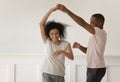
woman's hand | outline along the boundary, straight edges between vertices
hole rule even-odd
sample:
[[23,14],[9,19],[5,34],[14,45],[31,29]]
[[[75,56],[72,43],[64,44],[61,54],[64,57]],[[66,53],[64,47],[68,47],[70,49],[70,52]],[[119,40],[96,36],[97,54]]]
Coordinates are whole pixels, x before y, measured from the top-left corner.
[[65,51],[63,50],[59,50],[55,52],[54,52],[53,56],[56,57],[57,57],[61,54],[64,54]]

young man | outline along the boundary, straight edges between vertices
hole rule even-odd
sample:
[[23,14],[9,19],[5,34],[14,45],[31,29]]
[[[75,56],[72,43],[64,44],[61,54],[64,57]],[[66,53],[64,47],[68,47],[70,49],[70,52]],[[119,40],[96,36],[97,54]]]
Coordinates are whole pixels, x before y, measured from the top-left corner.
[[77,48],[79,49],[86,54],[88,55],[86,55],[87,57],[87,78],[86,82],[100,82],[104,76],[106,71],[106,68],[104,59],[103,55],[104,57],[104,52],[106,43],[107,35],[105,31],[103,30],[104,20],[105,20],[103,15],[101,14],[94,14],[92,15],[90,20],[90,24],[88,24],[85,20],[80,17],[76,15],[71,11],[64,6],[65,5],[59,4],[58,3],[57,8],[60,10],[65,13],[72,18],[75,22],[81,26],[90,33],[92,34],[91,38],[89,40],[88,47],[84,47],[80,44],[76,42],[73,44],[73,48]]

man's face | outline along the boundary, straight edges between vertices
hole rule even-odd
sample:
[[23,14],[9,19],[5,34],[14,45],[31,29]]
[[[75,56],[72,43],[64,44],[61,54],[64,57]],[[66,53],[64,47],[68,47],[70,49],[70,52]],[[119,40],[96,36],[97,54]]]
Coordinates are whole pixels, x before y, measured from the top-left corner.
[[96,18],[95,17],[91,17],[90,21],[90,25],[93,27],[97,27],[98,26],[98,22]]

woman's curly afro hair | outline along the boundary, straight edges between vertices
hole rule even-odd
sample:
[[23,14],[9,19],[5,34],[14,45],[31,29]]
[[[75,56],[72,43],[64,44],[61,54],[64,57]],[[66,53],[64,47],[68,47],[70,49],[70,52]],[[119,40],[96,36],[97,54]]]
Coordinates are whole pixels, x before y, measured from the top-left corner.
[[58,29],[60,36],[59,37],[61,40],[65,38],[65,29],[66,25],[58,22],[52,21],[50,21],[46,23],[45,28],[45,32],[46,36],[50,38],[49,34],[51,30],[56,29]]

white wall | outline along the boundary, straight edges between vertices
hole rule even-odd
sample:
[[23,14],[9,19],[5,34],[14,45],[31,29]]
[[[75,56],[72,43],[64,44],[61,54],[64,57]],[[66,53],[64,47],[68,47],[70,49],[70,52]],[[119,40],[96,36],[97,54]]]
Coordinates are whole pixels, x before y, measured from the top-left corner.
[[[23,54],[19,55],[20,54],[12,55],[2,55],[1,53],[0,58],[0,82],[42,82],[42,78],[41,69],[40,69],[42,65],[42,61],[44,57],[44,55],[27,55]],[[75,60],[74,61],[66,60],[66,69],[65,82],[86,82],[86,72],[85,57],[83,56],[75,56]],[[117,62],[120,62],[120,56],[115,57],[113,56],[105,56],[105,58],[107,66],[107,70],[105,75],[102,81],[100,82],[119,82],[120,80],[119,76],[120,72],[120,63]]]
[[[78,15],[82,17],[88,22],[91,15],[95,13],[101,13],[105,16],[106,20],[104,27],[108,34],[108,37],[106,49],[105,53],[108,55],[120,55],[120,47],[118,43],[119,43],[120,39],[119,34],[120,26],[119,22],[120,16],[120,10],[119,12],[120,5],[120,1],[118,0],[77,0],[73,1],[69,0],[0,0],[0,53],[40,53],[38,54],[44,53],[44,49],[42,43],[39,30],[39,22],[43,16],[48,10],[50,8],[54,6],[58,3],[61,3],[65,5],[71,10]],[[71,19],[66,15],[63,13],[59,11],[54,12],[49,19],[50,20],[60,21],[61,22],[66,23],[71,26],[67,29],[67,40],[69,40],[72,45],[74,41],[78,41],[79,42],[85,46],[87,46],[87,43],[90,36],[90,34],[82,28],[78,28],[81,26],[79,26]],[[84,54],[80,52],[75,50],[74,49],[74,53],[77,54]],[[79,35],[79,37],[77,37],[75,36]]]
[[[71,10],[78,15],[82,17],[88,22],[91,15],[95,13],[103,13],[106,19],[105,25],[104,29],[108,32],[108,37],[105,54],[109,56],[106,56],[106,62],[108,66],[108,68],[107,73],[103,82],[119,82],[120,78],[119,77],[120,72],[119,70],[120,66],[118,62],[119,62],[120,58],[120,48],[119,44],[120,40],[119,34],[120,26],[119,22],[120,16],[120,10],[119,12],[120,5],[120,1],[118,0],[65,0],[0,0],[0,82],[24,82],[28,81],[31,82],[33,81],[38,82],[42,80],[39,76],[39,66],[41,63],[42,58],[41,57],[44,53],[44,49],[40,35],[39,26],[39,22],[44,15],[48,10],[50,8],[54,6],[58,3],[61,3],[65,5]],[[92,36],[90,34],[78,25],[71,19],[65,14],[59,11],[55,11],[50,17],[49,20],[53,20],[62,22],[67,24],[71,26],[67,28],[67,40],[69,40],[72,45],[74,41],[77,41],[86,46],[90,36]],[[68,65],[67,72],[66,82],[71,82],[69,81],[76,82],[84,82],[85,80],[85,60],[84,56],[76,56],[75,60],[70,67]],[[84,54],[78,50],[73,50],[73,51],[75,55],[79,55]],[[28,74],[30,73],[34,74],[32,75]],[[71,72],[71,68],[73,69]],[[75,37],[78,36],[79,34],[79,37]]]

